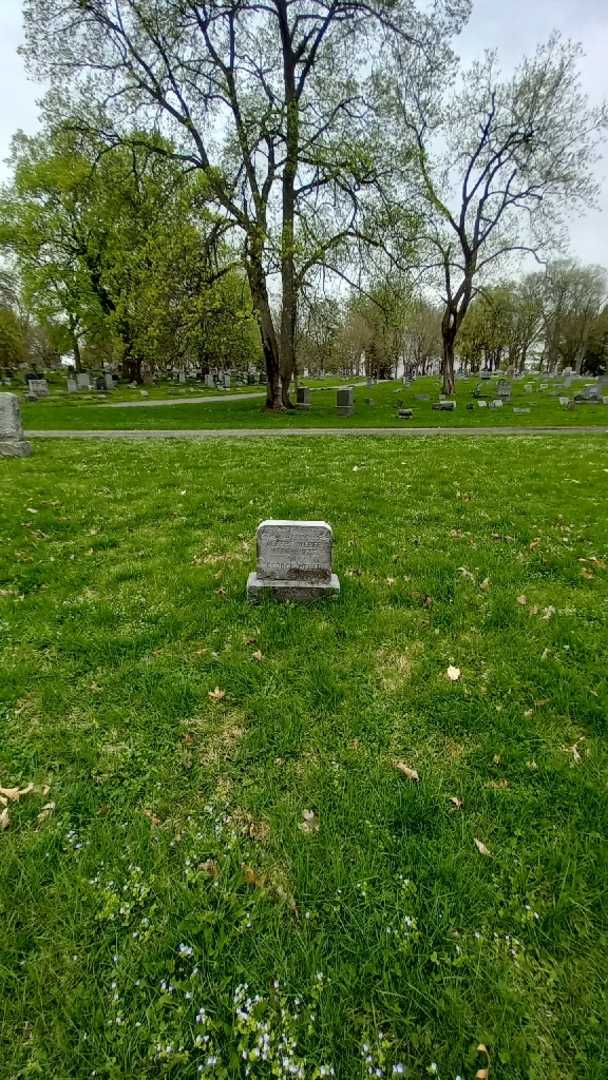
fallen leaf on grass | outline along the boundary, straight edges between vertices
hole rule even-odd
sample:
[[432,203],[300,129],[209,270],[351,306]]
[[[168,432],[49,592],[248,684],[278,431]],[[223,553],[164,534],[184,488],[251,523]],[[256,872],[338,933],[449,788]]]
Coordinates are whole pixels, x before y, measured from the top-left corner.
[[542,617],[543,621],[547,621],[557,612],[554,606],[550,605],[544,609]]
[[307,809],[303,811],[303,820],[300,824],[300,829],[305,833],[309,833],[318,832],[319,828],[319,818],[315,811]]
[[143,812],[144,817],[148,819],[153,827],[157,827],[161,825],[161,819],[156,816],[151,810],[145,809]]
[[479,853],[487,857],[492,857],[490,852],[483,842],[476,838],[474,838],[474,842],[477,849]]
[[463,800],[455,796],[450,796],[449,801],[451,802],[455,809],[462,809],[463,805],[464,805]]
[[398,761],[394,763],[394,767],[404,775],[408,779],[414,782],[419,782],[419,775],[416,770],[411,768],[406,763]]
[[10,825],[10,820],[8,811],[5,807],[0,814],[0,830],[5,831]]
[[578,749],[578,743],[584,740],[581,738],[575,742],[572,746],[566,746],[562,747],[563,751],[572,755],[575,764],[580,764],[582,760],[582,757]]
[[56,807],[55,802],[49,802],[43,806],[41,810],[37,816],[38,821],[41,822],[47,819],[54,811]]
[[473,581],[475,580],[474,574],[465,567],[461,565],[458,569],[462,576],[467,579]]
[[215,590],[215,592],[218,595],[222,596],[226,594],[226,590],[223,586]]
[[479,588],[484,591],[489,591],[491,587],[491,581],[487,576],[480,584]]
[[252,653],[252,659],[256,660],[258,662],[262,662],[264,658],[264,656],[261,650],[256,650],[256,651]]
[[257,643],[257,639],[254,635],[250,637],[246,637],[245,640],[245,644],[249,646],[254,645]]
[[509,782],[506,778],[502,778],[498,780],[492,780],[488,782],[487,786],[493,789],[498,790],[504,790],[509,786]]
[[204,862],[200,863],[197,868],[198,870],[207,874],[211,877],[216,878],[219,876],[220,871],[218,863],[214,860],[210,858]]
[[541,538],[537,537],[533,539],[529,545],[529,550],[534,551],[538,548],[541,542]]
[[222,700],[225,696],[225,691],[216,686],[214,690],[208,692],[208,696],[210,700],[214,702],[218,702]]
[[528,603],[528,599],[526,595],[522,594],[517,597],[517,602],[519,605],[524,606]]
[[451,681],[457,681],[460,677],[461,673],[461,669],[457,667],[450,665],[447,670],[446,674],[447,678]]
[[502,760],[501,755],[497,754],[495,754],[493,758],[493,764],[498,765],[502,764]]
[[0,795],[7,799],[9,801],[18,801],[21,797],[31,793],[34,789],[34,785],[30,783],[23,789],[17,788],[0,788]]
[[485,1055],[487,1059],[487,1065],[476,1072],[475,1076],[475,1080],[488,1080],[490,1069],[490,1057],[489,1052],[485,1044],[479,1044],[477,1047],[477,1052]]

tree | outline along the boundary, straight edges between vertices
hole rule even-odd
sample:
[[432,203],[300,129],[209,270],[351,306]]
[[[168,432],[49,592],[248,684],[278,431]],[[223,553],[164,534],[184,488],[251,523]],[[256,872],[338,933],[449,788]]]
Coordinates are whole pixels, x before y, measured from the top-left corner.
[[[373,64],[383,36],[417,41],[441,22],[442,33],[458,27],[468,6],[466,0],[447,2],[445,19],[418,16],[407,0],[130,0],[25,0],[26,53],[36,72],[55,86],[47,107],[79,113],[82,125],[103,130],[110,139],[125,141],[129,134],[124,121],[133,117],[171,133],[174,157],[187,169],[196,169],[204,176],[208,195],[229,226],[236,230],[262,340],[268,383],[267,407],[277,408],[288,404],[288,386],[295,367],[295,335],[298,291],[309,272],[360,230],[360,195],[377,180],[372,120],[367,93],[370,56]],[[280,273],[282,298],[280,334],[273,319],[269,277]],[[67,80],[72,99],[67,106],[62,89]]]
[[590,108],[579,84],[580,47],[554,34],[531,58],[524,59],[511,79],[501,79],[494,53],[464,72],[458,85],[437,82],[431,57],[411,54],[411,50],[398,50],[394,75],[385,86],[386,98],[397,121],[396,135],[405,132],[418,148],[413,161],[404,165],[404,181],[415,193],[424,225],[420,239],[427,251],[425,270],[441,276],[444,304],[442,326],[443,348],[443,391],[453,393],[455,342],[478,284],[510,254],[526,251],[539,256],[564,240],[564,210],[587,209],[598,192],[589,172],[608,121],[605,106]]
[[535,290],[542,312],[544,344],[544,362],[548,371],[567,366],[579,373],[583,370],[585,357],[606,300],[608,284],[606,272],[598,266],[581,266],[573,260],[561,259],[548,264],[544,273],[532,275],[529,280],[531,288]]

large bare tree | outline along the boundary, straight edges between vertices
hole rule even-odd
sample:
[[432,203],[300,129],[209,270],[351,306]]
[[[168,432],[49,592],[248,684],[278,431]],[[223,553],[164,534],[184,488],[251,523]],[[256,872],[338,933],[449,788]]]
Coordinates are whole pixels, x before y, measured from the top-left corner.
[[444,304],[442,323],[443,353],[443,392],[453,393],[455,342],[477,286],[501,261],[518,252],[530,252],[540,260],[565,242],[567,218],[590,207],[598,191],[591,172],[599,142],[608,126],[605,106],[591,108],[580,86],[580,47],[554,34],[532,57],[523,60],[511,78],[503,79],[492,53],[452,80],[439,84],[428,55],[399,47],[390,82],[384,87],[394,117],[394,133],[405,132],[417,152],[403,160],[403,175],[409,199],[414,193],[424,226],[420,237],[424,267],[431,278],[440,281]]

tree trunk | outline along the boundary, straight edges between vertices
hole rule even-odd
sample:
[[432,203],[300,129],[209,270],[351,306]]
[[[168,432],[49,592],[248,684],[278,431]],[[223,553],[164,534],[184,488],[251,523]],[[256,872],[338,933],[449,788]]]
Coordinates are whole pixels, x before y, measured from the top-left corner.
[[450,329],[447,334],[444,332],[443,339],[442,362],[441,370],[442,374],[442,393],[446,395],[453,395],[455,388],[454,349],[454,344],[455,336]]
[[247,263],[247,273],[254,309],[260,332],[265,363],[267,387],[266,409],[279,410],[283,408],[281,389],[279,350],[271,312],[263,266],[259,258],[250,254]]
[[289,28],[286,3],[279,3],[279,21],[282,43],[284,88],[286,109],[286,155],[282,181],[281,279],[282,287],[281,342],[280,353],[282,392],[282,402],[285,408],[293,408],[289,395],[290,382],[295,373],[296,361],[295,349],[297,292],[295,268],[295,210],[296,204],[295,187],[299,154],[299,102],[296,89],[295,74],[295,59],[293,51],[293,38]]

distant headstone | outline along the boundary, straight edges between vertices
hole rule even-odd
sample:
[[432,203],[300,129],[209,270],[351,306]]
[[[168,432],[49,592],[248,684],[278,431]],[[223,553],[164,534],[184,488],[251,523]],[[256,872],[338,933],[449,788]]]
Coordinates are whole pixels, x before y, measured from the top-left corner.
[[497,397],[503,400],[510,400],[512,393],[512,387],[510,382],[506,379],[499,379],[496,388],[496,393]]
[[26,457],[31,455],[31,445],[24,440],[18,395],[7,393],[0,393],[0,457]]
[[484,369],[479,372],[481,380],[487,380],[491,379],[491,375],[492,375],[491,371]]
[[151,372],[146,372],[143,376],[143,384],[147,386],[153,385],[153,376]]
[[182,370],[181,369],[178,373],[178,383],[181,384],[185,384],[186,382],[186,373]]
[[215,378],[213,374],[209,373],[205,377],[205,383],[206,387],[211,388],[215,388]]
[[402,408],[398,410],[398,417],[402,419],[411,419],[413,416],[413,410],[410,408]]
[[513,410],[512,410],[514,414],[527,414],[531,412],[531,409],[528,407],[513,407]]
[[38,397],[47,396],[49,392],[48,384],[45,379],[35,379],[29,378],[27,382],[29,392],[36,395]]
[[79,390],[90,390],[90,377],[88,372],[79,372],[76,376],[77,385]]
[[578,403],[600,403],[602,398],[599,385],[593,384],[589,384],[584,387],[581,392],[575,395],[574,400]]
[[532,383],[528,383],[524,384],[523,389],[525,393],[531,393],[534,389],[534,384]]
[[308,600],[339,593],[340,584],[337,576],[332,573],[331,559],[333,538],[331,527],[323,521],[266,520],[259,525],[256,533],[257,555],[257,569],[249,575],[247,586],[248,598],[254,600],[267,596],[282,600]]
[[310,409],[310,389],[307,387],[297,387],[297,409],[306,410]]
[[570,400],[570,398],[566,396],[560,396],[559,399],[559,403],[561,406],[565,406],[569,404]]
[[67,378],[67,393],[73,393],[78,391],[78,385],[75,379],[71,378]]
[[428,394],[419,394],[415,395],[415,401],[425,402],[430,400],[430,395]]
[[487,408],[488,404],[487,400],[483,399],[477,399],[477,404],[479,408]]
[[454,411],[456,407],[456,402],[451,400],[440,400],[439,402],[432,405],[432,410],[437,411]]
[[223,384],[224,388],[230,388],[231,384],[231,379],[229,374],[224,374],[223,379]]
[[352,387],[345,387],[337,390],[337,412],[338,416],[351,416],[353,413],[353,391]]
[[111,372],[105,372],[103,376],[105,384],[106,389],[111,391],[114,387],[114,378]]
[[502,408],[503,406],[503,399],[494,399],[489,402],[489,407],[493,409]]

